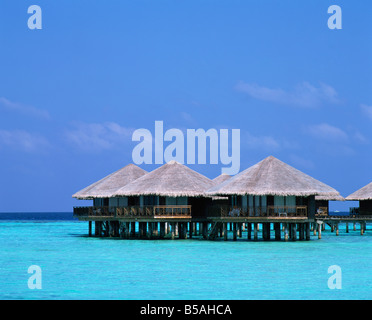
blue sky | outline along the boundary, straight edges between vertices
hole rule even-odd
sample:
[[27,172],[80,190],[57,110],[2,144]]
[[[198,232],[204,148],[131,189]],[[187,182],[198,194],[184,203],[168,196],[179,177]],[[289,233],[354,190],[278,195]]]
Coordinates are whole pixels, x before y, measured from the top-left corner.
[[[147,128],[153,132],[155,120],[163,120],[165,128],[241,129],[241,170],[271,155],[338,189],[344,197],[372,181],[371,161],[372,157],[372,3],[365,1],[247,1],[222,0],[158,1],[17,1],[3,0],[0,6],[0,212],[25,211],[70,211],[72,206],[85,204],[70,197],[73,193],[131,162],[133,147],[137,144],[131,140],[132,131],[139,128]],[[329,30],[327,8],[334,3],[342,7],[342,30]],[[35,3],[42,8],[42,30],[29,30],[27,8]],[[212,178],[220,174],[221,165],[193,165],[192,168]],[[352,204],[336,203],[333,208],[342,210]],[[153,170],[157,165],[141,165],[146,170]]]

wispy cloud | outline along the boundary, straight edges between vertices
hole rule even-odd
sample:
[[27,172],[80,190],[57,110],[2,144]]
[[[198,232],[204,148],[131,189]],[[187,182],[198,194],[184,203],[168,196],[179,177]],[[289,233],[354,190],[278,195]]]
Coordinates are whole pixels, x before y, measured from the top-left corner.
[[266,135],[267,136],[255,136],[248,132],[243,132],[243,135],[241,140],[244,144],[243,147],[246,146],[249,148],[253,149],[274,150],[280,148],[280,143],[274,137]]
[[43,136],[39,134],[26,131],[22,130],[0,130],[0,147],[6,147],[27,152],[42,152],[49,148],[50,144],[48,140]]
[[315,125],[311,125],[305,128],[305,131],[314,137],[322,140],[334,142],[347,142],[349,138],[347,133],[341,129],[326,123],[323,123]]
[[326,103],[334,104],[339,102],[338,95],[334,88],[326,84],[322,83],[317,87],[307,82],[304,82],[298,85],[291,91],[286,91],[280,88],[270,88],[251,83],[239,82],[235,88],[238,91],[244,93],[253,98],[260,100],[282,105],[286,105],[296,107],[309,108],[318,107]]
[[309,169],[314,169],[315,167],[315,165],[312,160],[303,158],[303,157],[293,154],[292,153],[289,157],[294,166],[296,166],[300,168]]
[[123,127],[114,122],[106,122],[104,123],[74,123],[72,128],[65,131],[65,137],[68,142],[72,144],[80,150],[85,151],[99,151],[112,149],[115,147],[121,146],[131,140],[133,129]]
[[367,106],[369,105],[362,104],[361,107],[362,112],[368,117],[372,120],[372,106]]
[[21,104],[22,103],[13,102],[3,97],[0,97],[0,109],[7,110],[21,114],[35,117],[48,120],[49,118],[50,120],[50,115],[48,111],[36,108],[32,106]]

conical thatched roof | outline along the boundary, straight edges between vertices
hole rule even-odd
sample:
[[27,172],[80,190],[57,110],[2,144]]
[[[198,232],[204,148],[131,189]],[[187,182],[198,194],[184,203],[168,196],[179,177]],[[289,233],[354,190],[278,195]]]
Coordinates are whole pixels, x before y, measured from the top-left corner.
[[118,190],[115,193],[116,196],[124,196],[153,195],[175,197],[187,196],[191,197],[195,197],[204,195],[204,191],[213,186],[212,180],[175,161],[171,161],[166,164],[147,174],[142,177]]
[[231,176],[225,173],[223,173],[212,180],[214,184],[214,186],[216,186],[222,183],[231,178]]
[[303,196],[317,195],[328,196],[339,196],[339,192],[325,184],[309,176],[272,156],[269,157],[245,170],[219,185],[207,190],[207,194],[220,195],[256,195]]
[[88,199],[99,198],[112,197],[114,192],[120,188],[144,175],[148,172],[133,164],[129,164],[121,169],[92,184],[74,194],[72,197],[79,199]]
[[347,197],[346,196],[346,200],[372,200],[372,181],[371,183],[356,191]]

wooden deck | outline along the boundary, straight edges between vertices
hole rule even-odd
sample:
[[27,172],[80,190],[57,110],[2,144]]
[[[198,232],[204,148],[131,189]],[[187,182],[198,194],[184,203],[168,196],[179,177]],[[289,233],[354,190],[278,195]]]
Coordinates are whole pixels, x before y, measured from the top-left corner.
[[271,229],[275,234],[274,240],[278,241],[282,239],[286,241],[309,240],[311,231],[320,238],[325,225],[329,225],[332,231],[339,235],[339,224],[346,223],[346,233],[349,233],[349,226],[351,222],[354,230],[359,226],[361,236],[365,233],[367,222],[372,222],[372,215],[368,216],[353,215],[349,216],[330,216],[322,212],[312,217],[307,216],[307,206],[253,208],[232,208],[228,207],[210,208],[207,215],[201,216],[191,214],[191,205],[175,205],[173,206],[139,206],[117,207],[80,207],[74,208],[74,216],[80,220],[89,222],[89,236],[93,235],[93,224],[95,222],[94,235],[100,237],[112,237],[150,239],[178,238],[183,239],[201,236],[204,239],[214,240],[218,239],[229,240],[228,234],[232,235],[232,241],[242,237],[243,230],[247,235],[247,240],[259,240],[259,230],[263,231],[261,239],[270,240]]

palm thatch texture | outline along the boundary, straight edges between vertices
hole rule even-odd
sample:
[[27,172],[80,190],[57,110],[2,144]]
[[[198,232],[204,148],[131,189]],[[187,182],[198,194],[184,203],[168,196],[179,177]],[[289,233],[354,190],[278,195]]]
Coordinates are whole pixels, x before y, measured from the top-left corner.
[[346,200],[355,200],[353,201],[362,200],[372,200],[372,182],[367,185],[356,191],[347,197],[346,196]]
[[133,164],[129,164],[121,169],[109,175],[98,181],[79,191],[72,196],[74,198],[81,199],[106,198],[112,197],[114,192],[120,188],[133,181],[148,173],[146,171]]
[[114,196],[132,196],[149,195],[173,197],[195,197],[204,196],[205,191],[214,185],[210,179],[175,161],[171,161],[166,164],[119,189],[114,194]]
[[216,186],[222,183],[231,178],[231,176],[227,174],[223,173],[212,180],[214,184],[214,186]]
[[338,191],[296,169],[272,156],[270,156],[222,183],[209,189],[206,193],[212,195],[259,195],[296,196],[309,196],[313,195],[328,196],[340,196]]
[[345,198],[343,196],[339,195],[337,196],[315,196],[315,200],[318,201],[345,201]]

